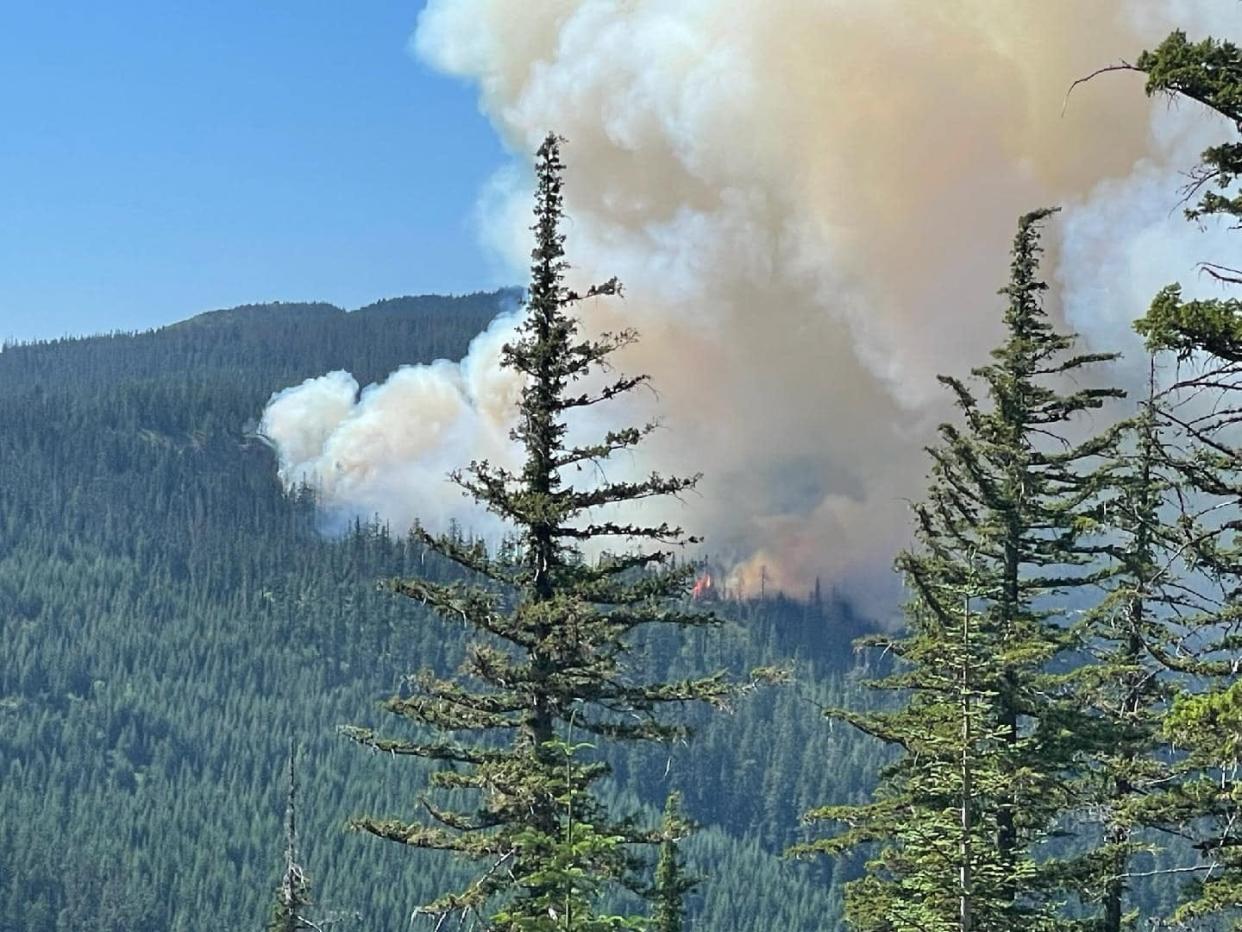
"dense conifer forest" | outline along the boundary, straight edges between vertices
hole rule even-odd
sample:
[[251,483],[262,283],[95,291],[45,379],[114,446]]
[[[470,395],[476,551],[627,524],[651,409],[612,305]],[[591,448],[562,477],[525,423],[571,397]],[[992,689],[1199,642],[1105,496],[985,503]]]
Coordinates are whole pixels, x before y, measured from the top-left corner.
[[[344,829],[347,819],[369,812],[405,815],[422,784],[421,772],[407,761],[361,750],[337,732],[348,723],[389,727],[379,703],[422,663],[451,670],[464,647],[465,633],[376,585],[395,575],[450,580],[460,573],[413,541],[364,520],[341,534],[323,534],[312,501],[283,495],[270,450],[248,432],[271,392],[332,368],[347,368],[365,383],[404,363],[458,356],[512,294],[401,299],[346,313],[325,305],[266,305],[207,314],[155,332],[7,347],[0,355],[0,673],[0,927],[4,932],[139,931],[259,928],[283,868],[286,753],[298,741],[300,856],[320,913],[341,914],[343,928],[404,929],[412,909],[445,888],[444,864]],[[821,601],[772,598],[724,606],[725,628],[655,641],[646,648],[667,672],[706,665],[741,670],[793,657],[811,675],[802,690],[761,692],[736,703],[734,713],[708,718],[694,743],[622,756],[609,793],[650,810],[653,823],[673,789],[703,830],[691,842],[691,868],[719,879],[686,898],[705,928],[757,928],[776,916],[782,928],[816,930],[841,896],[830,865],[784,862],[779,854],[799,836],[799,814],[823,798],[860,798],[882,754],[846,730],[823,727],[817,704],[841,703],[856,690],[849,676],[851,639],[866,628],[848,606],[825,595]]]

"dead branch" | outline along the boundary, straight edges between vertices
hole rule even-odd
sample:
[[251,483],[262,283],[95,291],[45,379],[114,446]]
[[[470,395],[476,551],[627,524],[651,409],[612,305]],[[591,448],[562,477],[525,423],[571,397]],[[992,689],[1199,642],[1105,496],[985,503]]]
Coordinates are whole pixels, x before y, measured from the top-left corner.
[[1077,87],[1088,82],[1102,74],[1117,71],[1140,71],[1137,67],[1123,60],[1122,62],[1100,68],[1083,77],[1075,80],[1068,88],[1064,99],[1061,113],[1063,117],[1067,109],[1070,96]]

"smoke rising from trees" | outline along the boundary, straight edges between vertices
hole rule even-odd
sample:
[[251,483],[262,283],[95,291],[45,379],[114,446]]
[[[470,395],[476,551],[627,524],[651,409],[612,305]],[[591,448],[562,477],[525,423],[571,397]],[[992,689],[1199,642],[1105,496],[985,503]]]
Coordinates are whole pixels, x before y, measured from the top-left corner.
[[[1154,43],[1175,26],[1227,34],[1240,17],[1234,0],[1039,2],[855,0],[546,0],[520,12],[501,0],[429,0],[413,43],[423,61],[478,86],[481,107],[516,157],[479,196],[480,235],[517,281],[529,258],[529,158],[550,128],[566,137],[568,251],[575,285],[616,273],[627,286],[627,298],[586,303],[588,329],[638,328],[643,340],[623,356],[625,370],[650,372],[660,395],[640,404],[666,424],[643,454],[670,471],[706,469],[705,482],[671,517],[707,536],[707,550],[753,581],[766,566],[769,585],[801,593],[821,574],[854,595],[876,595],[890,585],[891,556],[909,535],[905,501],[921,490],[924,459],[913,453],[947,411],[935,373],[961,374],[996,342],[1009,238],[1017,215],[1040,204],[1066,207],[1049,232],[1053,308],[1088,339],[1112,349],[1158,285],[1180,277],[1192,286],[1194,265],[1211,247],[1179,218],[1176,170],[1213,130],[1205,115],[1144,100],[1134,75],[1108,75],[1064,96],[1072,80]],[[509,315],[476,340],[466,361],[403,369],[360,395],[348,374],[332,373],[274,397],[262,425],[279,449],[284,480],[317,485],[329,509],[439,525],[451,519],[491,534],[495,529],[442,476],[475,457],[506,462],[514,385],[494,364],[515,319]]]

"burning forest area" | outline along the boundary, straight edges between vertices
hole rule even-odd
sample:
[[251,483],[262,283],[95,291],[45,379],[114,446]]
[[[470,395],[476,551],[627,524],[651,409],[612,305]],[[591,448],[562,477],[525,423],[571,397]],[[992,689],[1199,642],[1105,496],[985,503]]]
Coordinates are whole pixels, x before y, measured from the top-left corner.
[[[730,570],[723,565],[713,564],[709,561],[702,563],[689,591],[690,601],[698,602],[764,600],[780,591],[769,587],[769,575],[766,566],[761,565],[748,577],[748,567],[735,567]],[[823,603],[822,581],[817,577],[805,599],[812,604],[819,605]],[[797,599],[796,594],[781,592],[784,597]]]
[[53,4],[15,5],[1,29],[6,227],[0,245],[0,932],[168,932],[261,927],[271,932],[1222,932],[1242,929],[1242,9],[1237,0],[542,0],[416,0],[408,5],[121,3],[65,14]]

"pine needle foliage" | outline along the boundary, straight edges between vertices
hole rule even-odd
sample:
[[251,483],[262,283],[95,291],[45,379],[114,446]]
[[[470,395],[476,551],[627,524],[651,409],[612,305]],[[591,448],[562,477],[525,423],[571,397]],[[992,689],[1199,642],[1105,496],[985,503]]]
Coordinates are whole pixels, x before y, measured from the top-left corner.
[[1022,216],[1014,243],[1004,322],[1007,335],[988,364],[973,371],[985,400],[964,380],[941,376],[957,402],[963,423],[941,425],[939,443],[928,450],[932,462],[928,497],[913,508],[919,545],[896,560],[910,590],[905,631],[863,641],[894,659],[897,670],[871,684],[894,695],[895,710],[866,713],[834,709],[828,713],[895,747],[899,753],[868,804],[823,807],[808,814],[809,821],[833,825],[836,835],[798,847],[794,852],[838,854],[860,848],[869,854],[865,875],[847,890],[846,913],[852,928],[873,932],[1046,930],[1069,928],[1061,918],[1055,892],[1062,880],[1055,866],[1034,855],[1071,802],[1067,775],[1079,752],[1072,735],[1077,714],[1052,666],[1074,646],[1072,627],[1046,607],[1072,589],[1095,582],[1094,553],[1082,526],[1100,492],[1092,475],[1112,440],[1108,435],[1072,442],[1073,422],[1123,394],[1114,388],[1074,388],[1077,379],[1110,354],[1072,354],[1074,338],[1055,331],[1041,307],[1044,283],[1037,279],[1040,228],[1051,209]]
[[[677,564],[670,548],[694,540],[673,524],[632,521],[621,508],[640,501],[677,496],[693,488],[698,480],[654,473],[635,480],[609,482],[596,467],[617,454],[634,449],[656,425],[613,429],[594,442],[570,442],[568,418],[646,385],[647,376],[618,374],[609,367],[610,356],[637,339],[630,330],[587,339],[572,311],[581,301],[621,294],[615,278],[579,293],[566,286],[561,141],[550,134],[537,152],[533,250],[525,319],[514,341],[504,347],[501,362],[524,379],[512,438],[526,455],[520,472],[479,460],[452,476],[462,490],[513,527],[513,546],[495,555],[456,536],[423,536],[427,544],[480,580],[471,586],[398,579],[392,588],[478,634],[456,676],[421,671],[386,708],[417,727],[414,740],[384,738],[357,728],[350,733],[357,741],[395,755],[411,755],[440,763],[431,785],[455,792],[453,808],[424,798],[422,820],[359,818],[355,827],[404,845],[452,853],[479,866],[474,880],[422,908],[439,927],[454,915],[502,932],[632,928],[640,919],[597,914],[600,894],[616,882],[644,892],[634,845],[659,843],[659,830],[642,828],[634,817],[607,812],[591,787],[609,771],[591,742],[669,741],[686,737],[686,727],[664,711],[694,703],[725,704],[736,691],[723,673],[673,682],[643,680],[632,656],[632,635],[651,625],[698,626],[715,624],[713,616],[684,608],[692,566]],[[582,551],[611,547],[612,554],[589,560]]]
[[1177,768],[1180,779],[1173,790],[1158,799],[1164,817],[1194,831],[1194,845],[1204,864],[1187,887],[1183,900],[1172,918],[1179,928],[1201,928],[1242,929],[1242,842],[1237,825],[1242,813],[1242,681],[1235,680],[1230,684],[1205,693],[1179,696],[1164,723],[1164,736],[1172,745],[1185,753]]
[[682,932],[685,928],[685,897],[699,885],[701,879],[687,873],[679,844],[694,831],[694,825],[683,815],[681,793],[674,791],[667,797],[660,828],[661,837],[653,887],[650,895],[655,904],[653,932]]
[[1114,448],[1099,475],[1103,489],[1096,514],[1083,524],[1095,532],[1107,577],[1101,581],[1101,596],[1078,623],[1080,661],[1070,677],[1070,689],[1084,715],[1075,729],[1085,749],[1075,781],[1079,820],[1099,826],[1099,840],[1067,866],[1093,930],[1115,932],[1134,928],[1139,916],[1133,902],[1131,874],[1136,856],[1157,849],[1158,830],[1169,829],[1170,821],[1152,801],[1169,789],[1169,763],[1176,756],[1164,735],[1163,722],[1181,677],[1201,669],[1195,645],[1201,625],[1211,620],[1213,605],[1209,592],[1196,585],[1185,551],[1179,503],[1186,484],[1176,465],[1180,456],[1162,404],[1167,400],[1158,387],[1158,371],[1152,358],[1147,397],[1136,415],[1116,428]]
[[[1242,198],[1235,183],[1242,174],[1242,142],[1237,137],[1237,130],[1242,130],[1242,50],[1232,42],[1210,38],[1191,43],[1184,32],[1174,31],[1154,50],[1144,51],[1133,67],[1147,75],[1146,94],[1192,100],[1229,121],[1235,128],[1234,138],[1206,149],[1190,172],[1185,197],[1190,203],[1185,212],[1191,221],[1223,220],[1236,226],[1242,219]],[[1196,352],[1205,352],[1222,360],[1242,363],[1242,306],[1235,297],[1183,302],[1180,285],[1170,285],[1157,295],[1146,315],[1135,326],[1153,349],[1175,351],[1185,358]],[[1227,284],[1242,284],[1242,271],[1209,261],[1201,266],[1206,273]]]
[[[1148,95],[1166,95],[1195,101],[1226,118],[1236,127],[1242,126],[1242,50],[1232,42],[1209,37],[1197,43],[1190,42],[1184,32],[1175,31],[1156,49],[1143,52],[1135,66],[1147,76],[1146,91]],[[1186,210],[1187,219],[1196,220],[1217,215],[1236,221],[1242,217],[1242,199],[1231,189],[1242,170],[1242,144],[1232,140],[1209,148],[1201,154],[1199,165],[1193,169],[1187,198],[1199,197],[1199,201]]]
[[[1191,840],[1199,860],[1177,868],[1191,878],[1173,921],[1180,928],[1242,928],[1242,796],[1238,670],[1242,663],[1242,479],[1237,431],[1242,419],[1242,305],[1235,296],[1185,301],[1179,284],[1162,289],[1136,327],[1152,351],[1172,356],[1177,360],[1176,379],[1164,390],[1166,419],[1177,432],[1180,448],[1173,462],[1182,486],[1176,537],[1202,589],[1213,588],[1214,599],[1193,616],[1191,659],[1180,664],[1188,674],[1163,724],[1162,738],[1177,752],[1166,788],[1145,801],[1145,814]],[[1242,201],[1236,185],[1242,169],[1242,50],[1232,42],[1209,38],[1194,43],[1177,30],[1155,49],[1143,53],[1134,67],[1147,75],[1146,92],[1193,101],[1226,119],[1233,127],[1231,138],[1204,151],[1189,174],[1187,219],[1200,223],[1223,220],[1236,230],[1242,217]],[[1238,268],[1206,261],[1200,267],[1226,287],[1242,284]]]

